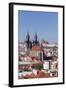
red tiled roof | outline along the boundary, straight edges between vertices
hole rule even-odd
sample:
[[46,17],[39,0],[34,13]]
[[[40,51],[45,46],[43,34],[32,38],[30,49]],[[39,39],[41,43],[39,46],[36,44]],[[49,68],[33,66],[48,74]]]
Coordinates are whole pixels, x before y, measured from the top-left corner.
[[38,69],[37,74],[36,76],[34,73],[31,73],[29,76],[28,74],[24,76],[23,75],[18,77],[19,79],[23,79],[23,78],[27,79],[32,78],[48,78],[49,76],[49,74],[48,73],[44,73],[44,72],[39,70]]
[[32,50],[39,51],[43,51],[42,47],[41,47],[38,45],[33,45],[32,48]]
[[38,79],[39,78],[41,77],[42,78],[45,77],[43,78],[49,77],[49,74],[45,73],[41,71],[39,71],[37,75]]
[[37,59],[35,60],[40,60],[38,58],[34,56],[30,56],[32,60]]

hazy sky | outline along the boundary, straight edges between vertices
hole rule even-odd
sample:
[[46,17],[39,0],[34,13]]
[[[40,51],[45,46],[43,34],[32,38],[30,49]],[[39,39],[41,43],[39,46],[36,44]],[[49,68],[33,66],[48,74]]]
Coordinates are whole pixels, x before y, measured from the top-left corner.
[[18,40],[23,42],[25,40],[27,32],[29,32],[31,39],[32,41],[34,38],[35,33],[37,33],[39,41],[40,40],[46,40],[50,42],[56,42],[57,44],[58,40],[58,13],[56,12],[46,12],[32,11],[27,11],[19,10],[18,13]]

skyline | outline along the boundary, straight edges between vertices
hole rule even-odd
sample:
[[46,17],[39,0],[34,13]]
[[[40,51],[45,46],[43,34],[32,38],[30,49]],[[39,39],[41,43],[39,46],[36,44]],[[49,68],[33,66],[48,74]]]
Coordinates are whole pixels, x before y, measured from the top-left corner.
[[33,11],[27,11],[19,10],[18,13],[18,41],[20,42],[25,40],[27,32],[29,32],[31,40],[35,39],[34,38],[35,33],[37,33],[37,34],[39,41],[44,40],[52,42],[58,43],[58,13],[56,12],[47,12]]

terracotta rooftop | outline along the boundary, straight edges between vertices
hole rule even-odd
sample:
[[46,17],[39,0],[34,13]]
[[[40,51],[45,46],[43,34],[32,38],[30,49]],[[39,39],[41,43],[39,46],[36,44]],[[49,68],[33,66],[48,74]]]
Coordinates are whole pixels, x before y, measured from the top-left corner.
[[46,78],[50,77],[48,73],[44,73],[44,72],[39,70],[37,73],[37,75],[36,75],[33,73],[29,75],[28,74],[24,76],[23,75],[18,77],[19,79],[23,79],[23,78],[27,79],[32,78]]
[[32,50],[37,51],[43,51],[42,47],[41,47],[38,45],[33,45],[32,48]]

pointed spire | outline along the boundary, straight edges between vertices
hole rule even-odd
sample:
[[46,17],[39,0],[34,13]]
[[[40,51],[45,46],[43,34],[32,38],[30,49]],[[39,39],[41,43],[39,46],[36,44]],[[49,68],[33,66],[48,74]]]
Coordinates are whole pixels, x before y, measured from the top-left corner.
[[30,41],[30,37],[29,32],[27,32],[26,39],[27,43],[28,42]]
[[36,32],[35,35],[34,40],[37,42],[38,37]]
[[39,43],[37,33],[35,33],[33,44],[37,44],[38,46]]
[[35,33],[34,40],[35,44],[37,44],[38,36],[37,38],[37,33]]
[[32,42],[30,41],[30,37],[29,32],[27,32],[26,39],[25,41],[27,45],[27,48],[32,48]]

